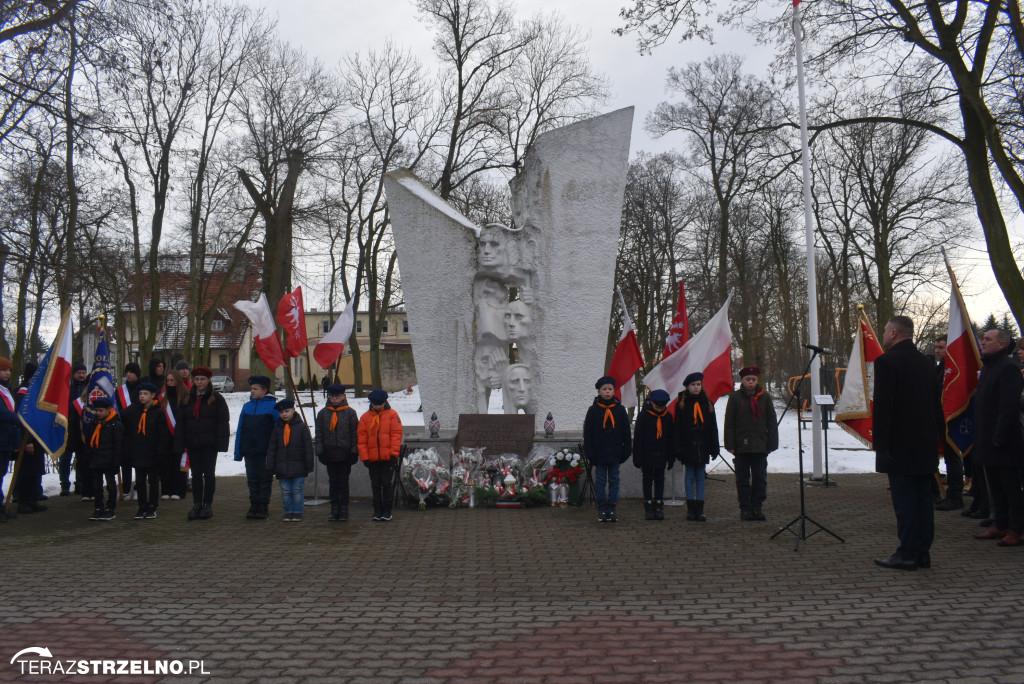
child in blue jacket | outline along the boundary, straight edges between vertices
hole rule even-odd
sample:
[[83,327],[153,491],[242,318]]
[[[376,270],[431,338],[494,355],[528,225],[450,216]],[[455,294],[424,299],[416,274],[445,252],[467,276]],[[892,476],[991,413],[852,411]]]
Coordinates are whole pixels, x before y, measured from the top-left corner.
[[277,400],[270,392],[271,379],[265,376],[253,376],[249,378],[250,390],[250,400],[243,405],[237,425],[234,455],[235,462],[244,460],[249,491],[250,507],[246,515],[249,519],[267,519],[273,479],[273,474],[267,469],[266,460],[268,446],[279,414],[275,407]]

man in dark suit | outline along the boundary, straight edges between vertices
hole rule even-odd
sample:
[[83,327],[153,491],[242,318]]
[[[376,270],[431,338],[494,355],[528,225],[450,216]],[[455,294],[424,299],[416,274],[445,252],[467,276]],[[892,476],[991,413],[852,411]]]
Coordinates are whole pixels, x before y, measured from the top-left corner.
[[934,385],[934,365],[913,343],[913,322],[906,316],[895,316],[885,326],[882,343],[887,351],[874,362],[874,391],[873,432],[876,455],[876,471],[888,475],[899,540],[898,550],[891,557],[874,559],[880,567],[906,570],[930,567],[930,547],[934,537],[934,518],[931,486],[937,467],[938,420],[941,410],[935,393],[926,390]]
[[984,468],[990,499],[992,525],[985,531],[974,536],[979,539],[998,539],[999,546],[1019,546],[1023,543],[1021,534],[1024,530],[1024,494],[1021,487],[1022,465],[1024,465],[1024,440],[1021,435],[1019,402],[1024,382],[1020,370],[1012,360],[1009,334],[1002,330],[995,329],[984,332],[980,343],[983,365],[975,396],[975,431],[974,452],[975,463]]

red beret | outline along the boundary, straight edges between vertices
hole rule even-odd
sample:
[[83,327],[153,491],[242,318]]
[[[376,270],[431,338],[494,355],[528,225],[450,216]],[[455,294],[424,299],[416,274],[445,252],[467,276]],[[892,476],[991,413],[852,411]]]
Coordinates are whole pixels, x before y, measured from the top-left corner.
[[212,373],[211,369],[205,366],[198,366],[191,371],[191,375],[194,377],[199,376],[204,376],[208,378],[212,378]]
[[756,366],[748,366],[740,369],[739,373],[739,377],[742,378],[748,376],[760,377],[760,369]]

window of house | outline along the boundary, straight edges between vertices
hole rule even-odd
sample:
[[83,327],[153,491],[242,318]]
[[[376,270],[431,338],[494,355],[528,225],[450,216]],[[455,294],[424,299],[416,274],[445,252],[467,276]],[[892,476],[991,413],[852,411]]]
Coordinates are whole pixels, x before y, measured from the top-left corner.
[[[227,366],[228,356],[225,354],[219,354],[219,370],[226,370]],[[214,324],[215,326],[217,322],[215,320]]]
[[362,321],[358,319],[355,323],[355,327],[356,333],[362,333]]
[[388,322],[386,318],[383,323],[382,329],[382,333],[388,333],[389,331]]
[[212,320],[211,330],[215,332],[222,332],[224,329],[224,320]]
[[165,328],[165,322],[162,320],[158,320],[158,322],[157,326],[158,332],[163,332]]
[[328,320],[324,320],[321,324],[321,329],[323,334],[326,334],[330,332],[330,323]]
[[408,333],[409,331],[409,327],[408,320],[403,320],[402,323],[402,332],[404,333]]

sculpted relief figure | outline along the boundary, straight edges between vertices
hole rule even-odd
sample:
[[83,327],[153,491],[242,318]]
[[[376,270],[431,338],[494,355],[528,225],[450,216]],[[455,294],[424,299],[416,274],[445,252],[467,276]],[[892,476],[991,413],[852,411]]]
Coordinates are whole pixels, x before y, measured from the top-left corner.
[[532,378],[531,369],[523,364],[510,364],[503,375],[503,406],[505,414],[518,414],[521,408],[524,413],[536,413],[532,409]]
[[493,341],[482,341],[477,344],[474,356],[474,366],[477,379],[477,412],[483,414],[487,413],[491,391],[502,387],[503,376],[509,365],[507,346]]

